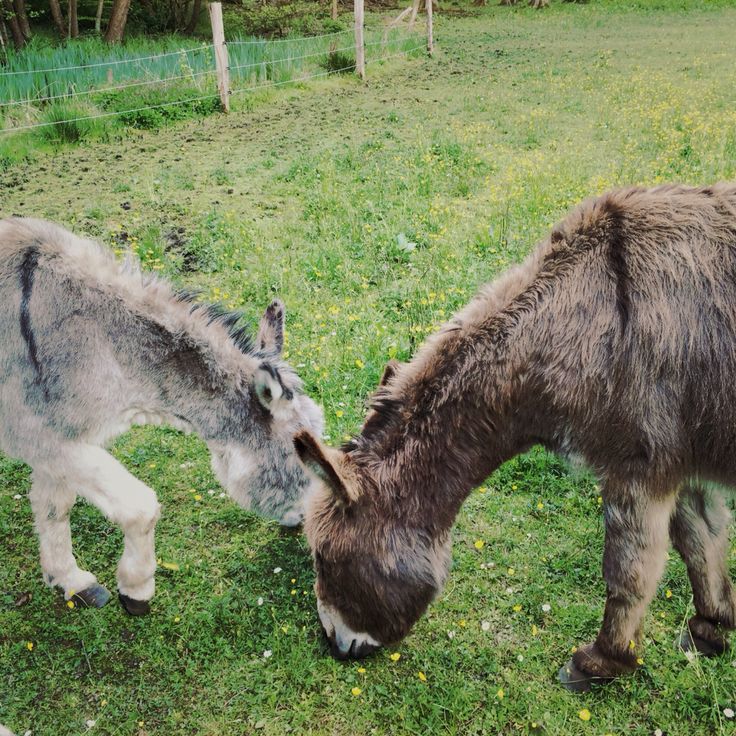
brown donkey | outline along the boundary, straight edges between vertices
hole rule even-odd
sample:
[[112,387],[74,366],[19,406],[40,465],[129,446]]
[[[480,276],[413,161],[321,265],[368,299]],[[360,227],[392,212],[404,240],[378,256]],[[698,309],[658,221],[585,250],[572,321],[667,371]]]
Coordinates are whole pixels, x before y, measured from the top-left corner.
[[315,558],[319,615],[336,657],[359,656],[404,637],[442,587],[449,567],[451,526],[467,494],[503,462],[537,443],[560,453],[581,455],[601,479],[606,529],[603,573],[608,588],[603,624],[595,642],[579,648],[559,676],[573,690],[635,670],[643,619],[664,566],[669,537],[685,561],[693,589],[696,610],[682,645],[711,655],[727,648],[727,630],[736,627],[736,597],[727,571],[728,519],[723,486],[736,486],[736,185],[722,184],[706,188],[671,187],[621,189],[582,204],[562,222],[525,262],[493,282],[424,345],[410,364],[390,366],[360,435],[341,450],[327,448],[305,431],[295,441],[301,458],[323,481],[307,512],[306,530]]

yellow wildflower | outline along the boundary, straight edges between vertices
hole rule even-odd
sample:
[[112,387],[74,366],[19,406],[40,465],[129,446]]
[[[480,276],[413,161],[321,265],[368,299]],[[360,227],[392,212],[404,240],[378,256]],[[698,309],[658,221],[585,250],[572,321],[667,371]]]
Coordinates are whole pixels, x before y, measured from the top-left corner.
[[477,550],[481,550],[484,546],[484,541],[482,540],[477,540],[474,542],[474,546]]
[[397,652],[393,652],[395,653],[390,654],[390,658],[393,662],[397,662],[401,657],[401,654]]
[[584,721],[588,722],[591,718],[591,714],[589,710],[585,708],[581,710],[580,710],[578,714],[579,718]]
[[427,682],[427,678],[425,674],[421,671],[420,670],[417,674],[418,678],[423,682]]
[[501,688],[499,688],[496,694],[497,698],[500,700],[502,700],[504,698],[505,694],[504,690]]
[[356,697],[360,696],[362,692],[361,688],[357,687],[353,687],[351,690],[351,694],[355,697]]

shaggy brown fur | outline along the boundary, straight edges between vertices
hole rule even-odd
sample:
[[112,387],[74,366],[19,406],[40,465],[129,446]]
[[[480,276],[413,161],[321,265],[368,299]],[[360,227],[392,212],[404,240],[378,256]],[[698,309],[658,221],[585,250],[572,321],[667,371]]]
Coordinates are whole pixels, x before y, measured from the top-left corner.
[[608,590],[602,630],[595,642],[577,650],[572,668],[586,678],[608,678],[635,669],[643,617],[663,568],[670,535],[688,568],[697,610],[688,644],[718,652],[726,646],[725,630],[736,627],[736,600],[726,567],[728,512],[716,484],[736,484],[736,185],[722,184],[706,188],[671,187],[622,189],[583,203],[560,224],[526,261],[491,284],[425,344],[411,363],[390,369],[360,435],[340,451],[327,449],[305,433],[296,441],[301,457],[327,484],[314,499],[305,525],[316,563],[320,604],[337,612],[348,627],[386,645],[404,636],[442,586],[447,572],[449,534],[459,508],[470,491],[503,462],[537,443],[558,452],[580,454],[600,477],[605,510],[606,534],[603,571]]

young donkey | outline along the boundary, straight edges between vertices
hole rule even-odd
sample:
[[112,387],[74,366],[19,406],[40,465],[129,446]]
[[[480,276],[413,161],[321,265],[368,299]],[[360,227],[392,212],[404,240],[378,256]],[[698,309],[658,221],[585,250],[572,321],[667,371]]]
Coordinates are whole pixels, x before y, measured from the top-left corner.
[[697,611],[681,644],[711,655],[727,647],[727,630],[736,627],[736,596],[727,572],[728,515],[723,488],[736,482],[736,184],[696,189],[679,186],[615,191],[581,205],[524,262],[487,287],[445,327],[432,336],[409,364],[389,369],[360,435],[340,451],[324,447],[306,431],[296,438],[300,456],[324,483],[307,508],[306,531],[314,554],[320,619],[337,656],[358,656],[403,637],[444,585],[450,558],[450,529],[468,492],[506,460],[538,443],[560,453],[581,455],[600,477],[606,526],[603,572],[608,589],[603,624],[596,641],[578,649],[559,677],[568,687],[579,689],[636,669],[643,618],[663,569],[669,537],[687,565]]
[[301,497],[310,482],[293,450],[293,435],[302,428],[321,434],[323,417],[317,406],[302,393],[297,376],[281,361],[284,309],[276,300],[265,311],[255,346],[234,326],[239,315],[226,314],[175,292],[167,282],[141,273],[136,263],[119,264],[107,250],[50,223],[13,217],[0,222],[0,428],[0,449],[27,462],[33,469],[30,497],[40,541],[41,565],[46,582],[62,589],[66,598],[91,606],[103,606],[110,596],[91,573],[78,568],[72,552],[69,515],[78,493],[98,508],[124,531],[124,550],[117,572],[119,596],[129,614],[144,614],[154,593],[154,528],[160,513],[156,495],[102,448],[106,443],[135,424],[162,423],[199,434],[209,447],[216,476],[239,504],[291,526],[302,520]]

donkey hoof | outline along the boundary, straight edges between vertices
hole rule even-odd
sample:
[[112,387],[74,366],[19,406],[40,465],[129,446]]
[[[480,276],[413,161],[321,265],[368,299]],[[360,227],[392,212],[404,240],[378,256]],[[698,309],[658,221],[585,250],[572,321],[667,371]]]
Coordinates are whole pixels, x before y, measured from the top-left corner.
[[119,592],[119,599],[125,611],[132,616],[142,616],[150,613],[150,603],[147,601],[141,601],[133,599]]
[[86,607],[101,608],[107,604],[111,597],[110,593],[103,585],[95,584],[88,588],[73,594],[70,599],[74,604]]
[[566,689],[572,692],[579,693],[590,691],[592,681],[600,679],[587,674],[578,669],[571,658],[558,672],[558,680]]
[[687,629],[685,629],[676,643],[677,648],[681,649],[685,653],[692,652],[696,652],[703,656],[708,657],[718,656],[726,651],[728,645],[724,642],[718,641],[710,641],[694,635]]

